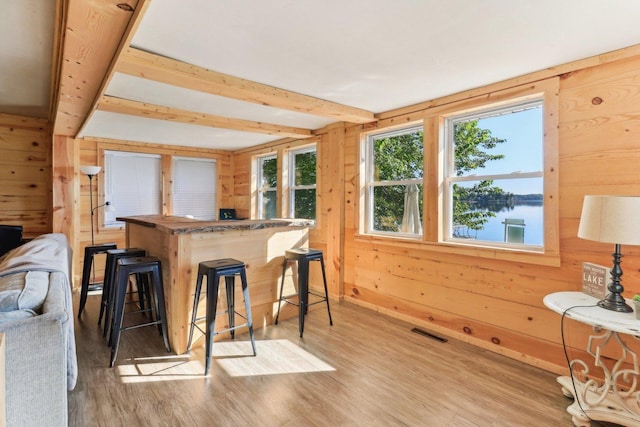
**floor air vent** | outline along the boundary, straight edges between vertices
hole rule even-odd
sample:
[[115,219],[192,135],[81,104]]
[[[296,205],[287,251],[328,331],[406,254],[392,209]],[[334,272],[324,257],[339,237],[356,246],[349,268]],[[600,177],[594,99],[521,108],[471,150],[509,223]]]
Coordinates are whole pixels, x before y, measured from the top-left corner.
[[427,331],[417,328],[412,328],[412,332],[416,333],[429,338],[436,340],[440,342],[447,342],[447,339],[445,338],[440,337]]

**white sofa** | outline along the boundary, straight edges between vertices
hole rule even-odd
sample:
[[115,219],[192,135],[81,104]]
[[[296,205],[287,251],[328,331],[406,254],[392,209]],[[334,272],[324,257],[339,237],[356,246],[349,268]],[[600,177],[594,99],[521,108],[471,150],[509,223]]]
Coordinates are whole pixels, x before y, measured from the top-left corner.
[[67,426],[68,420],[67,392],[75,387],[77,376],[77,364],[73,323],[70,276],[72,252],[64,234],[44,234],[10,251],[0,258],[0,333],[5,333],[5,346],[6,421],[8,426]]

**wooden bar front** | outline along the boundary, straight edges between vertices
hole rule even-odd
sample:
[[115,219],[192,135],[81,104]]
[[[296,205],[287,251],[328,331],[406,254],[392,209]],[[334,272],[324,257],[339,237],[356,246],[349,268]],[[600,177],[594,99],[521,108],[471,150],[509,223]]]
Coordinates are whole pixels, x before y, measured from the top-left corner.
[[[146,249],[148,255],[158,257],[162,262],[162,268],[170,343],[174,352],[181,354],[186,351],[198,266],[199,262],[223,258],[234,258],[246,264],[254,328],[259,328],[273,323],[277,306],[277,294],[282,272],[282,264],[285,251],[291,248],[308,247],[308,221],[284,220],[254,220],[205,222],[181,217],[150,215],[118,218],[126,223],[126,247]],[[219,316],[215,330],[224,328],[226,321],[225,316]],[[236,290],[236,301],[243,301],[239,281]],[[244,304],[236,304],[239,311],[243,312]]]

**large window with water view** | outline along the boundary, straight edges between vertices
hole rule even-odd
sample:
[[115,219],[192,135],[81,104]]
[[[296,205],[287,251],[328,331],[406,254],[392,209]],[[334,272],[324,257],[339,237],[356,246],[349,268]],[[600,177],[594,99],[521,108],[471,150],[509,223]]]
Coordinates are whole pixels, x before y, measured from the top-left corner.
[[445,209],[444,234],[446,240],[457,241],[479,244],[542,248],[544,243],[543,182],[543,126],[542,99],[476,111],[451,117],[446,120],[445,135]]

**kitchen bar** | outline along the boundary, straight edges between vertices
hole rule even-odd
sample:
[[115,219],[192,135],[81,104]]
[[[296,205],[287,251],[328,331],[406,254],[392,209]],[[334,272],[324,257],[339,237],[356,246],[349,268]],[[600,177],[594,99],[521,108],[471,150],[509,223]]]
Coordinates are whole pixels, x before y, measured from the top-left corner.
[[[244,220],[202,221],[183,217],[159,215],[147,215],[116,218],[126,223],[126,247],[146,249],[148,255],[161,259],[168,323],[169,338],[174,353],[183,354],[186,350],[196,277],[200,262],[224,258],[234,258],[246,264],[254,328],[259,328],[273,323],[277,306],[277,292],[280,281],[284,253],[287,249],[308,247],[308,230],[313,221],[280,219],[270,220]],[[236,287],[236,301],[243,301],[239,281]],[[215,329],[222,329],[224,321],[222,317]]]

